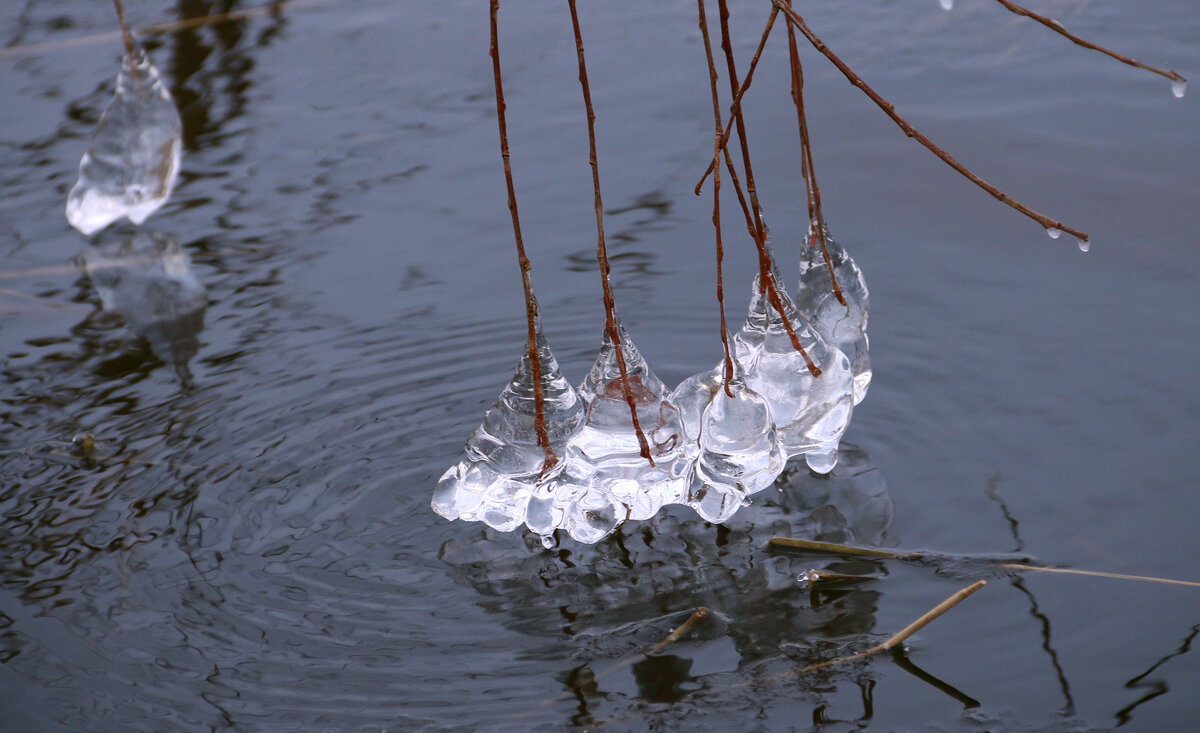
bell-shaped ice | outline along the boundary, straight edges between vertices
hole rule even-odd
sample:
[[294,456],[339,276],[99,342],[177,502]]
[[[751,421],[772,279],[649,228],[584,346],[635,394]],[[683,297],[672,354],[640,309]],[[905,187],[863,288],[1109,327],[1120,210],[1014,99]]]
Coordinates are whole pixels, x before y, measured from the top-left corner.
[[564,528],[578,540],[593,543],[625,519],[645,519],[654,515],[663,504],[684,502],[693,463],[684,446],[686,439],[679,411],[669,400],[665,386],[650,368],[619,322],[618,335],[639,424],[647,440],[653,464],[641,455],[617,360],[617,347],[606,328],[599,354],[578,392],[587,405],[587,417],[581,429],[567,441],[562,471],[556,479],[555,501],[566,501]]
[[780,443],[788,456],[813,453],[817,465],[809,464],[815,470],[828,472],[836,461],[836,448],[850,420],[853,404],[853,382],[849,360],[838,348],[829,344],[799,312],[783,288],[778,290],[785,315],[808,356],[823,372],[818,379],[811,374],[803,357],[794,347],[782,320],[759,287],[759,279],[756,275],[747,322],[734,337],[737,358],[746,371],[746,385],[766,399],[779,433]]
[[800,278],[796,301],[797,307],[828,343],[838,347],[849,358],[854,379],[854,404],[861,402],[867,391],[872,377],[867,330],[869,311],[869,294],[862,272],[840,243],[831,237],[826,226],[822,224],[825,244],[839,285],[846,302],[843,306],[833,292],[831,279],[819,239],[811,229],[805,240],[800,259]]
[[740,365],[735,363],[735,372],[726,389],[719,386],[702,413],[698,455],[689,503],[707,521],[720,522],[729,518],[743,502],[744,498],[770,486],[783,469],[786,459],[779,443],[777,430],[766,400],[746,385]]
[[529,502],[539,481],[547,482],[560,467],[568,438],[579,428],[584,418],[584,403],[563,376],[556,360],[546,343],[539,318],[536,324],[537,343],[544,403],[544,417],[550,444],[561,461],[543,476],[544,450],[539,444],[535,426],[536,412],[532,363],[527,352],[523,354],[511,380],[494,405],[485,412],[483,422],[467,442],[463,459],[444,473],[433,492],[432,508],[447,519],[482,521],[501,531],[513,530],[526,520]]
[[685,436],[685,451],[694,458],[698,454],[702,415],[715,394],[722,386],[723,363],[709,371],[695,374],[682,381],[671,393],[668,400],[679,409]]
[[137,48],[134,57],[125,56],[116,83],[116,93],[100,120],[80,164],[80,177],[68,196],[66,215],[70,225],[86,235],[92,235],[123,216],[138,225],[169,199],[179,171],[182,141],[182,123],[177,109],[158,72],[141,50]]

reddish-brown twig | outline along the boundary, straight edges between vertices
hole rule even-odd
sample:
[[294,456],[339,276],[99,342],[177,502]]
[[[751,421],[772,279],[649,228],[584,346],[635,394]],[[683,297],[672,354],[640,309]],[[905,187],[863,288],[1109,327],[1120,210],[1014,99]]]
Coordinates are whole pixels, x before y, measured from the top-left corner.
[[1049,28],[1070,40],[1077,45],[1100,52],[1128,65],[1157,74],[1176,82],[1187,82],[1186,78],[1172,70],[1165,70],[1145,64],[1086,40],[1066,30],[1062,23],[1052,18],[1038,14],[1009,0],[996,0],[1004,7],[1011,12],[1020,16],[1027,17]]
[[490,0],[490,30],[491,34],[490,55],[492,59],[501,151],[506,182],[508,199],[524,292],[528,332],[527,349],[531,367],[535,404],[535,430],[538,443],[545,452],[542,474],[557,463],[558,459],[550,443],[545,418],[541,363],[536,334],[537,306],[533,294],[530,275],[531,264],[525,252],[521,233],[506,130],[506,106],[503,95],[498,44],[498,20],[499,0]]
[[595,130],[595,119],[587,76],[583,45],[575,0],[568,0],[576,43],[580,82],[585,103],[589,143],[589,164],[591,168],[594,188],[595,212],[598,232],[597,257],[601,274],[606,323],[605,328],[615,347],[615,352],[625,398],[630,410],[634,429],[637,437],[642,457],[654,465],[648,442],[640,425],[635,402],[630,385],[619,332],[615,316],[615,302],[610,283],[610,265],[607,257],[603,224],[602,202],[597,160]]
[[1079,230],[1067,226],[1022,204],[976,175],[914,128],[895,111],[894,105],[883,98],[868,85],[818,38],[797,13],[786,4],[789,0],[772,0],[773,5],[781,10],[795,28],[810,41],[813,46],[833,63],[853,85],[859,88],[887,114],[908,136],[913,138],[957,171],[998,200],[1037,222],[1048,230],[1055,229],[1069,233],[1084,243],[1089,242],[1089,235]]
[[[727,395],[732,398],[733,394],[729,384],[734,372],[729,343],[723,291],[723,255],[722,232],[720,214],[720,167],[716,166],[713,171],[713,207],[712,220],[715,231],[716,249],[716,273],[717,287],[716,292],[719,305],[721,336],[724,352],[724,368],[723,385]],[[699,25],[703,38],[710,77],[710,86],[713,108],[715,129],[714,140],[714,158],[720,155],[723,124],[722,124],[717,80],[718,76],[713,58],[710,36],[708,32],[705,8],[705,0],[698,0]]]
[[[759,256],[760,274],[760,294],[765,294],[768,300],[769,306],[774,308],[779,315],[793,347],[804,359],[806,366],[814,377],[819,377],[823,372],[811,359],[799,341],[778,291],[778,285],[775,280],[773,263],[765,242],[765,227],[761,215],[757,210],[752,212],[738,177],[737,172],[727,145],[727,135],[733,124],[732,120],[719,146],[725,157],[726,166],[745,218],[748,231],[755,244]],[[744,126],[738,131],[748,179],[752,176]],[[769,26],[773,21],[774,13],[763,36],[764,41],[769,32]],[[746,83],[740,88],[743,90],[748,87],[750,76],[748,73]],[[731,74],[736,75],[735,67]],[[730,114],[739,114],[737,110]],[[769,318],[769,307],[766,312]],[[706,25],[702,30],[707,31]]]
[[830,276],[833,293],[841,305],[846,306],[846,301],[839,284],[828,249],[819,189],[816,177],[803,97],[803,70],[799,55],[794,28],[789,23],[788,28],[789,60],[791,75],[791,93],[797,112],[802,158],[801,166],[802,176],[805,182],[809,216],[809,247],[814,246],[813,238],[814,232],[820,245],[824,261]]
[[120,0],[113,0],[121,28],[125,47],[132,65],[135,53],[135,49],[131,34],[126,22],[122,6]]
[[[729,124],[721,134],[721,151],[729,142],[729,136],[733,131],[733,118],[741,119],[742,103],[742,98],[750,88],[750,84],[754,79],[754,70],[758,68],[758,60],[762,55],[763,47],[767,45],[767,39],[771,34],[771,29],[775,27],[775,18],[779,13],[779,8],[771,7],[771,15],[767,17],[767,24],[763,31],[762,38],[758,39],[758,48],[754,49],[754,55],[750,60],[750,70],[746,72],[746,77],[733,96],[733,101],[729,106]],[[720,153],[716,153],[708,163],[708,167],[696,182],[695,195],[700,196],[700,189],[704,187],[704,181],[717,165],[720,159]]]

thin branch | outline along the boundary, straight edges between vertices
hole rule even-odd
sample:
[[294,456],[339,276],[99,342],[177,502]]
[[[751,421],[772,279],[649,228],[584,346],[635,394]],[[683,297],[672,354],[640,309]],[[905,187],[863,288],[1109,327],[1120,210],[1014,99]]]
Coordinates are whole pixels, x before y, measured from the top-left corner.
[[499,0],[490,0],[490,55],[492,60],[500,142],[510,212],[524,291],[527,321],[527,351],[531,366],[535,406],[535,430],[538,444],[544,449],[545,457],[541,471],[542,475],[557,463],[558,459],[551,445],[546,425],[540,354],[537,343],[536,326],[538,311],[531,284],[531,264],[525,253],[520,227],[506,128],[506,106],[503,95],[498,44],[498,20]]
[[[733,117],[740,114],[742,98],[749,88],[760,57],[768,37],[778,14],[778,8],[773,7],[752,60],[746,77],[738,88],[730,107],[730,123],[723,131],[719,148],[724,151],[733,128]],[[715,154],[707,169],[695,186],[694,193],[699,196],[705,180],[719,162],[719,156]]]
[[122,32],[123,39],[127,54],[132,65],[135,53],[135,49],[131,34],[125,19],[123,8],[120,0],[113,0],[118,17]]
[[1089,240],[1089,234],[1067,226],[1026,206],[985,181],[968,169],[914,128],[895,111],[894,105],[883,98],[868,85],[818,38],[799,15],[786,4],[789,0],[772,0],[773,4],[783,12],[793,26],[810,41],[813,46],[833,63],[853,85],[859,88],[887,114],[908,136],[913,138],[957,171],[998,200],[1037,222],[1048,230],[1054,229],[1067,232],[1086,244]]
[[[754,225],[760,238],[765,241],[766,233],[756,189],[748,146],[748,142],[743,115],[739,104],[737,110],[731,113],[737,130],[746,177],[746,187],[754,217]],[[726,0],[718,0],[722,47],[726,60],[729,79],[732,94],[736,95],[739,90],[738,77],[732,49],[728,22],[729,12]],[[764,30],[764,36],[769,33],[770,28]],[[774,15],[770,22],[773,27]]]
[[[730,398],[734,397],[729,384],[733,377],[734,372],[729,343],[723,288],[723,249],[720,210],[720,166],[713,168],[713,205],[712,222],[715,230],[716,250],[716,275],[717,283],[716,292],[719,305],[721,336],[724,353],[723,388]],[[715,126],[714,141],[714,159],[720,154],[723,123],[722,125],[719,96],[717,85],[718,74],[715,67],[710,36],[707,24],[704,0],[698,0],[699,25],[704,44],[710,79],[710,86]]]
[[831,282],[833,293],[841,305],[846,306],[846,300],[842,291],[828,250],[819,187],[817,182],[803,96],[803,68],[800,60],[794,28],[788,23],[789,60],[791,73],[791,93],[797,112],[802,158],[801,172],[805,182],[810,222],[809,247],[813,246],[813,233],[819,243]]
[[1128,65],[1154,73],[1174,81],[1186,83],[1187,79],[1173,70],[1165,70],[1145,64],[1086,40],[1066,30],[1062,23],[1052,18],[1038,14],[1009,0],[995,0],[1014,14],[1032,19],[1070,40],[1077,45],[1100,52]]
[[606,250],[603,223],[602,202],[597,160],[595,130],[595,115],[593,110],[586,68],[583,45],[575,0],[568,0],[576,43],[580,82],[585,103],[589,142],[589,164],[591,168],[594,190],[595,213],[598,233],[597,256],[601,274],[607,333],[614,344],[625,399],[629,407],[640,450],[641,456],[654,465],[648,442],[640,425],[635,402],[629,382],[627,368],[615,316],[615,302],[610,283],[610,266]]
[[1175,585],[1200,588],[1200,582],[1189,581],[1161,578],[1157,577],[1095,571],[1012,563],[1002,563],[997,566],[1015,570],[1026,570],[1116,579]]

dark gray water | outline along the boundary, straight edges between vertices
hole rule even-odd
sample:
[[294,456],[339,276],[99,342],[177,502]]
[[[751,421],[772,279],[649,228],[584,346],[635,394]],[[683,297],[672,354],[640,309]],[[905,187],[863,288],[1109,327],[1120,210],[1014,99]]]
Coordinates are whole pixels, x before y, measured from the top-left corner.
[[[28,0],[0,17],[0,405],[0,731],[803,730],[1192,730],[1198,725],[1200,590],[1088,577],[994,573],[978,566],[770,555],[764,541],[776,533],[959,554],[1018,551],[1063,566],[1200,581],[1196,519],[1200,508],[1200,92],[1174,100],[1167,81],[1082,49],[983,0],[943,13],[936,2],[801,3],[811,26],[920,129],[1011,195],[1094,236],[1086,256],[975,189],[909,139],[807,46],[807,101],[828,221],[869,279],[875,380],[848,433],[849,453],[831,480],[789,470],[776,493],[717,529],[684,511],[629,525],[607,543],[543,552],[536,542],[438,518],[428,507],[431,488],[502,387],[520,353],[522,303],[498,153],[484,2],[298,2],[238,20],[144,37],[180,106],[186,132],[183,171],[175,196],[142,229],[181,246],[207,307],[102,309],[98,281],[75,264],[90,242],[68,227],[62,210],[90,132],[110,96],[121,47],[106,3]],[[582,4],[615,282],[625,324],[668,385],[715,363],[718,354],[709,205],[689,192],[711,151],[711,111],[694,6],[684,2]],[[571,380],[581,379],[599,343],[601,313],[585,130],[566,3],[507,1],[500,16],[517,196],[549,339]],[[1037,4],[1076,32],[1142,60],[1200,78],[1200,15],[1193,0],[1047,0]],[[771,42],[747,104],[759,187],[786,272],[806,222],[782,35]],[[797,677],[787,671],[875,645],[977,577],[989,585],[907,642],[905,651]],[[734,319],[750,289],[751,245],[731,226],[727,274]],[[238,4],[129,2],[133,25],[225,11]],[[770,6],[735,2],[736,49],[746,63]],[[810,595],[794,578],[813,566],[878,577]],[[639,656],[702,605],[713,611],[688,636],[648,657]],[[133,230],[117,227],[95,241],[117,247]],[[80,433],[96,436],[89,456],[70,443]]]

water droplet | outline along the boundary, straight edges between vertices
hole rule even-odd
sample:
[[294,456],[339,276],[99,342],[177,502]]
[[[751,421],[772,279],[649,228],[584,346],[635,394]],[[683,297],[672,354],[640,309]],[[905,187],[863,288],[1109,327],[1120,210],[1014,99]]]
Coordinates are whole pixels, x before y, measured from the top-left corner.
[[1187,80],[1176,80],[1172,82],[1172,92],[1175,98],[1183,98],[1187,89]]
[[1081,252],[1088,252],[1090,248],[1090,241],[1085,239],[1079,238],[1077,242],[1078,247]]
[[1061,234],[1061,230],[1055,227],[1047,227],[1046,231],[1048,235],[1051,239],[1058,239]]
[[948,11],[952,11],[954,4],[954,0],[940,0],[940,4],[943,10]]
[[545,549],[549,550],[554,548],[555,544],[555,539],[553,535],[542,535],[540,538],[541,543]]

